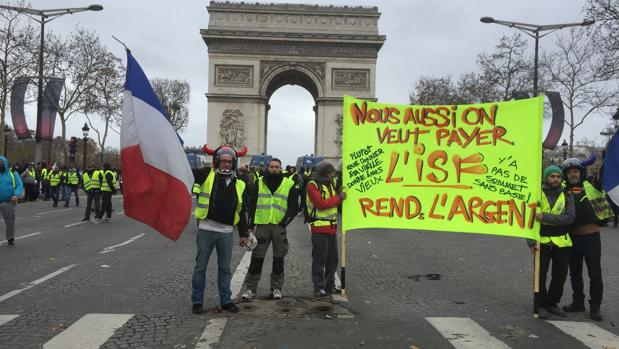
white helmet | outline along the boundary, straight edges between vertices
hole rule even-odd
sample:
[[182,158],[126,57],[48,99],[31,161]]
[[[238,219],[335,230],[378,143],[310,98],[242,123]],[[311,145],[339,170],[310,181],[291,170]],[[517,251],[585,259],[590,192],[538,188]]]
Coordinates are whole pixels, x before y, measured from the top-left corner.
[[245,246],[247,250],[248,251],[252,251],[256,248],[258,243],[257,239],[253,233],[253,232],[249,234],[248,239],[248,240]]

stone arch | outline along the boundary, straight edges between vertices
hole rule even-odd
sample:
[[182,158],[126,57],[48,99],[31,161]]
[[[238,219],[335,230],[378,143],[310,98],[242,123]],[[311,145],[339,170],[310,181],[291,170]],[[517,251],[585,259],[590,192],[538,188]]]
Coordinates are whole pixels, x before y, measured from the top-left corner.
[[[209,27],[200,31],[208,50],[209,63],[208,88],[208,121],[206,142],[215,146],[220,145],[222,135],[244,140],[249,149],[249,155],[259,154],[266,151],[267,120],[269,107],[268,102],[274,91],[287,84],[299,85],[309,91],[315,102],[315,153],[335,163],[340,157],[342,104],[344,95],[352,95],[361,98],[375,100],[375,76],[377,55],[385,40],[385,36],[378,34],[378,21],[380,14],[377,7],[345,6],[323,6],[299,4],[274,4],[221,2],[211,1],[207,7],[209,15]],[[222,121],[230,110],[243,117],[236,118],[245,124],[230,132],[223,132],[220,128],[234,123]]]

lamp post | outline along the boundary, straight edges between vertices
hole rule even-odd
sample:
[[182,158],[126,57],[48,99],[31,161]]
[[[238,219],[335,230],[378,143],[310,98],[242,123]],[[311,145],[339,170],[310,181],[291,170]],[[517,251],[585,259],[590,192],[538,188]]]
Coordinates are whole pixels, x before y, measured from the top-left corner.
[[563,144],[562,142],[561,147],[563,151],[563,160],[564,162],[567,158],[568,143],[567,143],[565,139],[564,138]]
[[[534,73],[533,80],[533,88],[534,96],[536,96],[538,92],[538,62],[539,40],[557,30],[570,27],[583,26],[588,26],[594,24],[595,20],[585,20],[579,23],[554,24],[548,25],[540,25],[497,20],[491,17],[483,17],[479,20],[483,23],[493,23],[517,29],[529,36],[535,39]],[[541,35],[539,34],[546,31],[550,31],[548,33]]]
[[5,124],[4,129],[4,155],[8,160],[8,138],[10,134],[10,129],[7,124]]
[[85,123],[82,129],[83,133],[83,162],[82,171],[85,171],[86,169],[87,146],[87,140],[89,132],[89,128],[87,124],[88,123]]
[[[93,4],[87,7],[77,8],[45,9],[36,9],[3,5],[0,5],[0,8],[11,10],[24,14],[41,24],[40,31],[40,41],[38,65],[38,82],[37,105],[37,133],[40,131],[42,121],[43,101],[43,65],[44,43],[44,32],[45,24],[63,15],[86,11],[100,11],[104,8],[101,5]],[[40,137],[37,134],[36,139],[35,156],[35,162],[40,162],[42,155],[42,146]],[[50,143],[50,150],[51,148],[51,141]]]
[[619,131],[619,108],[618,106],[617,110],[612,117],[613,118],[614,126],[616,132]]

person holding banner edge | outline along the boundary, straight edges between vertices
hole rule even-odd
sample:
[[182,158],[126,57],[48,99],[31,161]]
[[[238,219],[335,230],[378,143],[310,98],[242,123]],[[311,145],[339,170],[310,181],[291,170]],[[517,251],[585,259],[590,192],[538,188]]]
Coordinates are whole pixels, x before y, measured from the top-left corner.
[[314,287],[314,297],[325,297],[331,294],[337,294],[341,291],[335,287],[335,274],[338,264],[337,235],[337,206],[347,197],[345,192],[336,193],[333,182],[336,172],[334,166],[324,160],[317,166],[311,181],[307,185],[306,207],[307,221],[310,225],[312,237],[312,280]]
[[[563,175],[561,168],[552,164],[544,169],[543,176],[541,213],[536,213],[536,220],[541,222],[540,237],[540,268],[539,291],[536,295],[535,301],[539,308],[538,318],[546,319],[549,313],[562,317],[568,316],[558,306],[563,293],[563,288],[568,274],[570,248],[572,244],[568,231],[575,218],[575,206],[572,194],[563,189],[561,184]],[[538,244],[533,240],[527,240],[527,244],[535,254]],[[546,277],[552,261],[551,281],[549,288],[546,287]]]
[[573,247],[570,256],[570,277],[573,293],[572,304],[562,307],[565,312],[581,312],[585,311],[584,299],[585,300],[582,272],[583,268],[583,260],[585,261],[590,281],[590,316],[593,321],[603,321],[600,311],[603,291],[603,284],[601,270],[601,244],[599,227],[612,217],[613,213],[606,199],[605,194],[586,180],[586,170],[579,159],[569,158],[564,161],[562,165],[566,183],[566,187],[574,196],[576,215],[570,234],[573,243]]

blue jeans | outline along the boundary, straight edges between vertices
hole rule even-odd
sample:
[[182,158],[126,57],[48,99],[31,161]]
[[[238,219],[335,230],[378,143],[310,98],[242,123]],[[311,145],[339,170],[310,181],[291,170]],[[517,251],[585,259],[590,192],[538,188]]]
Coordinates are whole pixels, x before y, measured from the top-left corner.
[[192,304],[203,304],[207,267],[210,256],[214,248],[216,249],[218,266],[218,288],[220,300],[220,304],[223,305],[231,302],[231,295],[230,284],[232,275],[230,268],[232,254],[233,238],[233,233],[222,233],[198,229],[196,240],[197,247],[196,266],[195,264],[192,280]]
[[78,193],[77,186],[66,185],[64,191],[64,196],[65,206],[68,207],[70,202],[72,192],[73,193],[75,194],[76,202],[76,206],[79,206],[79,198]]

